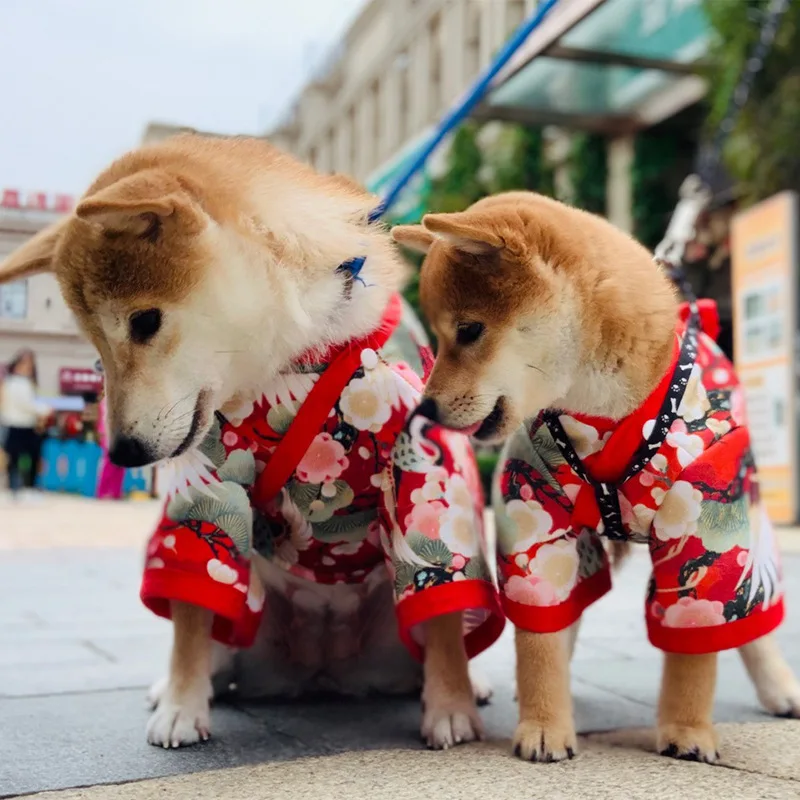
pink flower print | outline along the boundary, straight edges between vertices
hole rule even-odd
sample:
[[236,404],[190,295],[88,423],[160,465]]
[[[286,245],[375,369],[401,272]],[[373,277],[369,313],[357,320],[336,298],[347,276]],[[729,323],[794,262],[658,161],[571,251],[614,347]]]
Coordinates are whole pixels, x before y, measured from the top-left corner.
[[440,518],[446,507],[443,502],[438,501],[427,502],[414,505],[411,511],[405,518],[404,522],[407,530],[413,530],[423,534],[426,537],[430,539],[439,539],[440,522]]
[[452,559],[451,565],[453,569],[458,570],[463,570],[467,562],[466,561],[465,557],[459,554],[455,554]]
[[683,597],[676,603],[667,608],[664,615],[663,624],[668,627],[679,628],[699,628],[720,625],[726,622],[723,613],[723,604],[719,601],[710,601],[706,599],[697,599],[690,597]]
[[504,590],[506,597],[513,602],[531,606],[550,606],[558,603],[554,587],[547,580],[534,575],[523,577],[516,575],[509,578],[505,585]]
[[348,466],[349,462],[346,456],[344,447],[327,432],[323,432],[316,436],[296,468],[296,475],[303,482],[315,484],[324,483],[336,480]]
[[223,445],[228,448],[235,447],[238,441],[238,435],[234,432],[229,430],[224,433],[222,439]]
[[525,501],[533,499],[533,490],[531,486],[526,483],[520,489],[520,495],[521,499]]

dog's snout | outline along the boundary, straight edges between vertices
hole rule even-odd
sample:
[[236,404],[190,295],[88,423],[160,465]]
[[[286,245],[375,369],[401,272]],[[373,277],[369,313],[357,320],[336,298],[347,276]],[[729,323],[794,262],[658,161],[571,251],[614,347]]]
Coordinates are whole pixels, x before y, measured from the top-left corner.
[[439,410],[435,400],[430,397],[425,397],[417,408],[416,413],[434,422],[439,422]]
[[146,443],[136,437],[126,436],[120,436],[114,442],[109,452],[109,457],[112,462],[118,466],[131,468],[144,466],[155,461],[154,455]]

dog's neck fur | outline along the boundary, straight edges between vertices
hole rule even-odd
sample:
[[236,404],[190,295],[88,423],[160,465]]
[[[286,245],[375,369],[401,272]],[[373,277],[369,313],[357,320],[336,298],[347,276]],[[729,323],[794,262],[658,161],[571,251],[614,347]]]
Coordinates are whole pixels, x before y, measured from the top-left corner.
[[[619,420],[635,411],[657,387],[671,364],[674,349],[677,308],[674,291],[666,276],[654,264],[637,276],[620,276],[618,264],[604,265],[609,280],[589,286],[576,286],[575,301],[579,310],[576,343],[577,361],[569,389],[554,406],[560,410]],[[631,280],[635,280],[635,290],[631,291]]]

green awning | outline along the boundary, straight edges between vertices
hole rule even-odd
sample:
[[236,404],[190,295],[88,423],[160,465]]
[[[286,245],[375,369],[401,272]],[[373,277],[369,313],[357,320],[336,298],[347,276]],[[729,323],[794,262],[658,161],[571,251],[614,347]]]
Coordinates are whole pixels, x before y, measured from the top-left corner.
[[707,52],[710,30],[700,0],[574,0],[559,14],[555,13],[529,40],[483,102],[476,115],[482,119],[497,119],[534,124],[556,124],[571,128],[618,132],[632,131],[659,121],[700,98],[706,88],[698,73],[698,63]]

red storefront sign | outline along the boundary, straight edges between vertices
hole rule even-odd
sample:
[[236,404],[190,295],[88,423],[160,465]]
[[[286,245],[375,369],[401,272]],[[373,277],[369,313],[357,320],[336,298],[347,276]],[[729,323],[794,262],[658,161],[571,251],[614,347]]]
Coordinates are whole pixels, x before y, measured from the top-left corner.
[[71,211],[74,204],[74,197],[63,194],[48,195],[48,193],[39,191],[26,194],[23,202],[22,193],[17,189],[0,189],[0,208],[13,209],[34,209],[44,211],[50,211],[58,213],[67,213]]
[[71,368],[68,367],[59,369],[59,380],[60,390],[62,394],[88,394],[97,393],[102,389],[103,383],[103,376],[91,369],[87,368]]

